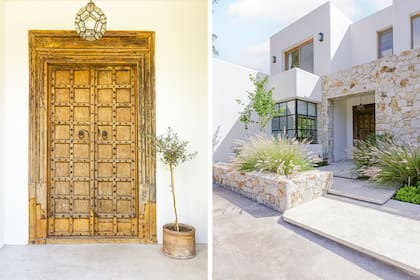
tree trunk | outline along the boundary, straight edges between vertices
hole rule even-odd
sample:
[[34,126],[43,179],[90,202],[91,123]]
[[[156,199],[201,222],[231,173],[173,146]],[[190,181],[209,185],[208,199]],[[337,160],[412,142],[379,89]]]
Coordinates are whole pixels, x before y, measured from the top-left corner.
[[173,204],[175,216],[175,230],[179,232],[178,215],[177,216],[176,201],[175,195],[174,182],[174,173],[173,166],[174,165],[170,164],[171,182],[171,189],[173,200]]

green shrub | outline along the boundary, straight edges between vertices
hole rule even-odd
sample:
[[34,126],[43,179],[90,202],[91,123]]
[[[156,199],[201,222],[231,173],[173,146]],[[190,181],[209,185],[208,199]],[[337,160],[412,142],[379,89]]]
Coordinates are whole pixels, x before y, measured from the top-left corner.
[[420,178],[420,151],[418,147],[408,144],[398,142],[391,136],[385,135],[374,138],[375,140],[369,139],[365,141],[358,141],[354,150],[354,158],[359,174],[379,183],[398,183],[405,184],[410,183],[415,184]]
[[308,151],[307,153],[305,146],[306,142],[301,142],[284,138],[279,138],[269,137],[262,135],[257,135],[259,136],[252,137],[249,142],[239,141],[237,148],[238,152],[235,156],[233,161],[234,163],[240,171],[257,171],[262,172],[264,171],[276,173],[282,175],[293,175],[299,172],[305,171],[313,169],[313,166],[321,160]]
[[410,186],[406,185],[399,189],[395,195],[395,199],[402,201],[411,203],[420,204],[420,182],[418,182],[416,186]]

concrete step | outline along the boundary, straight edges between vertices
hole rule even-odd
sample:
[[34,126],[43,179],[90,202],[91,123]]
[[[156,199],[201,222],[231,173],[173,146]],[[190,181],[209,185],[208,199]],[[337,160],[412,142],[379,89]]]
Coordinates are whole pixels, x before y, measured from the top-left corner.
[[359,200],[382,205],[386,202],[391,198],[392,198],[398,188],[398,185],[382,185],[366,180],[343,178],[334,176],[332,185],[328,191],[328,193],[336,195]]
[[403,269],[420,277],[420,221],[414,220],[353,204],[344,202],[329,198],[321,197],[300,206],[288,210],[284,212],[283,217],[285,221],[340,243],[385,262]]
[[342,161],[334,162],[324,166],[318,167],[317,169],[325,171],[329,171],[333,172],[334,177],[346,178],[351,179],[357,179],[358,177],[357,173],[355,172],[356,168],[354,162],[351,160],[344,160]]

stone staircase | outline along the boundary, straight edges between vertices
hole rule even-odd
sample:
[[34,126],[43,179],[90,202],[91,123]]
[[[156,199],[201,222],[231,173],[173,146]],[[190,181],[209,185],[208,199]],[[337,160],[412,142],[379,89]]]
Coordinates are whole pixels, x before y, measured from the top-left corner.
[[330,194],[350,198],[381,205],[387,202],[391,198],[392,198],[400,185],[383,185],[363,179],[359,179],[355,171],[355,167],[352,160],[344,160],[346,161],[335,162],[329,165],[318,168],[320,170],[333,172],[333,182],[327,192]]

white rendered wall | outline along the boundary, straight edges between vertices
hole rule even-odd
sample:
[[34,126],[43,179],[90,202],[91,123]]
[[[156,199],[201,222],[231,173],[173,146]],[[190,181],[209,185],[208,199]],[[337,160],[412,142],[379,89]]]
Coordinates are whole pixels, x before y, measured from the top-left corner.
[[[382,10],[351,25],[351,41],[352,65],[356,65],[363,64],[367,63],[378,58],[378,39],[377,32],[388,28],[392,26],[392,7],[388,7]],[[395,43],[395,37],[394,40]]]
[[321,78],[318,76],[298,68],[295,68],[279,73],[275,75],[270,77],[268,85],[269,88],[274,88],[273,93],[273,98],[276,102],[283,101],[289,99],[294,99],[298,98],[306,100],[313,102],[321,102],[322,98],[321,82]]
[[330,70],[332,72],[343,70],[351,66],[351,39],[350,30],[351,20],[346,17],[338,8],[331,4],[330,7],[330,12],[331,22],[330,26],[331,30],[330,51],[330,57],[331,61]]
[[[108,30],[148,30],[156,32],[156,115],[157,133],[161,134],[171,125],[183,138],[188,140],[190,150],[199,152],[197,158],[181,166],[176,169],[175,178],[178,211],[181,222],[196,226],[198,243],[207,243],[207,196],[209,184],[208,172],[209,168],[208,145],[209,137],[207,127],[208,120],[207,97],[208,40],[207,21],[207,0],[192,0],[116,1],[104,0],[97,3],[108,17]],[[5,197],[3,198],[5,214],[4,226],[5,230],[4,240],[6,244],[26,244],[28,239],[28,68],[28,29],[55,29],[74,30],[74,17],[79,8],[86,5],[87,1],[63,0],[17,1],[5,0],[5,27],[1,31],[5,37],[5,48],[6,56],[3,62],[6,66],[5,77],[5,91],[1,96],[0,108],[2,125],[0,133],[2,140],[1,171]],[[162,241],[162,224],[174,221],[172,205],[169,189],[169,170],[158,160],[157,171],[157,222],[158,242]]]
[[346,126],[347,110],[347,103],[345,99],[343,99],[334,101],[334,113],[333,117],[334,127],[334,161],[339,161],[343,160],[347,158],[347,154],[346,150],[348,145],[348,139]]
[[[272,56],[277,56],[277,63],[270,63],[270,75],[272,76],[285,70],[285,51],[306,41],[309,39],[313,38],[314,48],[314,73],[318,75],[324,75],[330,73],[330,42],[331,38],[330,34],[331,30],[330,25],[330,3],[328,2],[293,23],[270,37],[270,61]],[[324,32],[324,41],[319,43],[318,39],[318,32]]]
[[239,113],[243,108],[235,101],[238,99],[245,103],[248,101],[248,91],[251,91],[255,88],[249,78],[249,75],[257,75],[258,71],[250,69],[213,58],[213,131],[213,136],[219,128],[218,136],[219,140],[217,144],[213,149],[213,160],[216,162],[228,162],[232,154],[236,139],[246,140],[249,135],[255,135],[258,131],[257,125],[250,125],[247,132],[244,128],[244,124],[239,121]]
[[392,13],[394,24],[394,53],[397,54],[405,50],[411,49],[411,16],[415,15],[420,13],[420,1],[406,0],[394,0],[393,3],[393,15]]
[[[334,122],[334,161],[352,158],[353,140],[353,106],[356,106],[360,104],[360,95],[355,95],[340,99],[334,100],[334,114],[333,118]],[[375,98],[373,93],[367,94],[363,93],[361,98],[362,104],[370,104],[375,103]]]
[[[4,184],[3,179],[4,178],[3,169],[6,162],[4,161],[3,157],[0,156],[0,249],[4,244],[4,225],[3,221],[4,217],[4,201],[3,188]],[[4,148],[2,133],[4,125],[4,120],[3,111],[1,107],[4,102],[3,88],[4,82],[3,76],[4,74],[4,67],[3,63],[0,63],[0,155],[4,154],[5,146]],[[4,30],[3,29],[4,23],[4,2],[0,0],[0,31]],[[3,32],[0,32],[0,62],[4,61],[3,48],[4,45]]]

